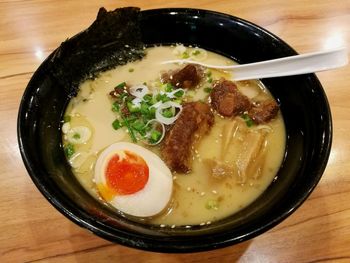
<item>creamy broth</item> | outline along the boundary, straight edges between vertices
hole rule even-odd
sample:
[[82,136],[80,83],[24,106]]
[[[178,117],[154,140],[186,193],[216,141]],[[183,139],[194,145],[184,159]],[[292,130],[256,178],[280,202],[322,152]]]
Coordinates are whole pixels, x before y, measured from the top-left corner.
[[[228,216],[238,211],[251,203],[265,190],[275,177],[283,158],[285,147],[285,130],[282,116],[280,111],[275,119],[266,124],[248,127],[242,117],[225,118],[215,113],[215,123],[208,135],[204,136],[193,149],[192,171],[187,174],[173,173],[173,179],[174,185],[172,198],[166,210],[162,213],[146,220],[148,223],[172,227],[180,225],[201,225],[210,223]],[[73,127],[82,126],[88,127],[91,132],[89,139],[81,144],[74,144],[74,154],[68,154],[74,174],[85,189],[97,199],[102,201],[99,195],[94,182],[94,166],[100,152],[113,143],[122,141],[131,142],[130,136],[125,129],[114,130],[110,124],[116,119],[115,114],[111,109],[111,100],[109,94],[117,84],[126,81],[130,86],[145,82],[151,87],[154,83],[159,82],[160,72],[178,69],[179,65],[172,64],[160,65],[161,61],[179,58],[178,47],[161,47],[148,48],[146,57],[140,61],[134,62],[103,73],[94,80],[88,80],[81,84],[79,94],[69,102],[65,115],[70,117],[64,125],[63,130],[67,130]],[[241,92],[254,99],[272,98],[270,94],[260,81],[246,81],[236,83]],[[242,155],[242,149],[249,148],[249,142],[263,140],[264,144],[259,151],[251,150],[257,161],[249,166],[253,174],[242,174],[240,168],[246,157]],[[220,55],[206,51],[204,57],[199,58],[208,64],[233,64],[233,61]],[[187,92],[188,100],[197,100],[208,101],[208,94],[204,90],[206,82],[198,88]],[[210,78],[214,80],[222,77],[230,79],[229,73],[212,70]],[[138,143],[159,155],[159,146],[148,146]],[[63,134],[64,146],[68,145],[67,134]],[[214,174],[216,169],[221,169],[219,174]]]

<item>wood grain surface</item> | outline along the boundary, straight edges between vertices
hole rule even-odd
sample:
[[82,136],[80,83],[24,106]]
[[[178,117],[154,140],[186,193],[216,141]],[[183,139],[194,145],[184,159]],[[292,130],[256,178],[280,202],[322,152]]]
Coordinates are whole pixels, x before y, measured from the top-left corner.
[[181,1],[177,0],[121,1],[13,0],[0,0],[0,262],[350,262],[350,86],[350,66],[335,70],[317,74],[327,94],[333,115],[334,135],[332,150],[328,165],[320,183],[305,203],[293,214],[279,225],[260,236],[237,245],[208,252],[188,254],[164,254],[139,251],[108,242],[75,225],[52,207],[34,186],[25,169],[19,153],[16,132],[16,122],[19,104],[24,90],[33,73],[48,54],[54,50],[61,42],[89,26],[95,18],[99,7],[104,6],[109,10],[124,6],[139,6],[143,9],[166,7],[189,7],[215,10],[237,16],[253,22],[276,34],[301,53],[350,44],[350,0],[253,0],[237,1],[219,0]]

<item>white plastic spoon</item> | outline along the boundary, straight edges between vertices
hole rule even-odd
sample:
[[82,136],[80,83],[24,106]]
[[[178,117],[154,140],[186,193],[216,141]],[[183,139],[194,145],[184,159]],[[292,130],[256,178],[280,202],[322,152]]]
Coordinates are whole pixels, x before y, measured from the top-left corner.
[[233,65],[229,66],[211,65],[191,60],[171,60],[162,62],[161,64],[180,63],[203,65],[208,68],[219,69],[230,71],[232,71],[232,79],[237,81],[254,79],[267,78],[296,75],[323,71],[344,66],[348,63],[348,56],[346,47],[342,47],[336,49],[318,52],[292,56],[276,59],[253,63]]

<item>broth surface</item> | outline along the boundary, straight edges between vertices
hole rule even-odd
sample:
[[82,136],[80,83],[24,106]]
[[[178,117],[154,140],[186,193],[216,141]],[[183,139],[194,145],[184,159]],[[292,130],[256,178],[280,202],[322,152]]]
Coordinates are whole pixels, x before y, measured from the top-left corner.
[[[181,174],[173,173],[174,190],[172,199],[167,209],[161,214],[145,220],[150,223],[167,226],[188,225],[204,225],[228,216],[240,210],[250,204],[265,190],[275,177],[282,161],[285,149],[285,130],[282,116],[280,111],[276,118],[266,124],[248,127],[242,117],[225,118],[215,113],[215,123],[208,135],[204,136],[194,148],[192,171],[187,174]],[[126,82],[131,85],[146,83],[151,86],[159,80],[160,72],[178,69],[179,65],[173,64],[161,65],[160,62],[178,58],[176,47],[170,47],[160,46],[147,49],[147,55],[143,60],[131,63],[103,73],[96,80],[89,80],[82,83],[78,95],[70,101],[65,114],[68,118],[69,127],[85,126],[91,130],[91,137],[87,142],[75,145],[74,153],[69,159],[74,174],[85,189],[97,199],[102,201],[96,189],[94,181],[94,166],[99,153],[110,144],[121,141],[132,142],[125,129],[114,130],[110,124],[116,119],[115,114],[111,109],[111,101],[108,93],[119,83]],[[252,165],[253,174],[243,175],[236,169],[241,165],[238,160],[245,160],[242,154],[248,146],[250,141],[259,140],[264,139],[263,149]],[[260,81],[247,81],[236,83],[241,92],[255,99],[266,99],[272,97]],[[233,65],[233,61],[220,55],[207,51],[203,62],[210,64]],[[194,91],[187,91],[192,101],[200,100],[208,101],[208,94],[204,90],[206,83]],[[222,77],[229,79],[230,73],[212,70],[211,79],[218,79]],[[224,176],[217,176],[213,173],[217,167],[227,172]],[[138,143],[159,155],[159,146],[146,146]],[[67,146],[67,136],[63,134],[63,143]]]

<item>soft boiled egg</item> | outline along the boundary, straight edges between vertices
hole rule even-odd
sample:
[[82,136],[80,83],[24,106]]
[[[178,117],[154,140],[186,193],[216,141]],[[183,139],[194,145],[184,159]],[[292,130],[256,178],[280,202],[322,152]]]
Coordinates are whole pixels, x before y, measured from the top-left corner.
[[95,174],[94,176],[98,191],[101,197],[112,206],[121,211],[132,216],[145,217],[153,216],[163,211],[169,202],[172,194],[173,182],[171,172],[164,162],[155,154],[147,149],[136,144],[124,142],[119,142],[111,145],[101,152],[97,160],[95,167]]

